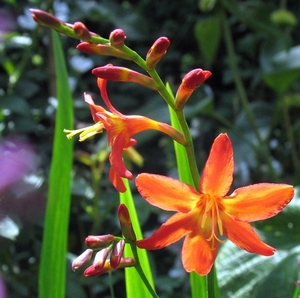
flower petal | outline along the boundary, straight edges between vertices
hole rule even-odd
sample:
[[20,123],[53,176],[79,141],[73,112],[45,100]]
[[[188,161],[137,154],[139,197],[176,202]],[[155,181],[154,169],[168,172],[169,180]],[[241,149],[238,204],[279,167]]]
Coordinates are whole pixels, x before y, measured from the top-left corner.
[[200,188],[201,192],[212,195],[223,196],[227,194],[232,183],[233,177],[234,166],[233,155],[233,151],[231,142],[227,134],[220,134],[215,140],[210,151],[209,157],[205,165],[202,176],[200,182]]
[[122,193],[126,191],[126,187],[123,181],[122,182],[122,178],[118,175],[113,167],[111,167],[109,171],[109,178],[113,185],[118,191]]
[[136,184],[137,188],[140,193],[145,199],[148,202],[152,205],[168,211],[177,211],[185,213],[191,211],[200,199],[200,194],[191,186],[183,183],[177,180],[164,176],[144,173],[137,176],[136,180]]
[[89,104],[89,105],[93,120],[95,123],[99,122],[99,120],[96,114],[97,113],[101,113],[105,112],[105,109],[102,107],[95,104],[90,94],[86,93],[84,93],[84,99],[87,104]]
[[121,132],[113,141],[111,145],[111,152],[109,158],[111,165],[119,176],[130,180],[133,178],[133,174],[127,169],[125,165],[122,156],[124,146],[125,147],[129,140],[125,139],[123,134]]
[[266,219],[274,216],[278,213],[290,202],[294,195],[294,190],[291,185],[283,184],[261,183],[236,189],[231,196],[224,198],[223,203],[225,210],[224,210],[228,215],[241,221],[254,221]]
[[169,245],[177,241],[181,238],[190,233],[194,226],[194,222],[193,217],[189,214],[177,213],[171,217],[156,231],[155,231],[153,235],[148,238],[142,240],[136,241],[136,245],[141,248],[144,248],[150,250],[160,249]]
[[196,271],[197,274],[202,275],[207,275],[210,271],[213,265],[217,255],[218,251],[218,243],[214,245],[216,245],[215,249],[212,250],[211,247],[212,246],[211,241],[207,241],[205,235],[200,234],[196,231],[186,237],[183,245],[182,254],[182,260],[183,266],[187,272]]
[[224,232],[225,236],[236,245],[241,248],[251,253],[254,253],[266,256],[272,256],[276,250],[276,249],[266,244],[262,241],[258,235],[251,226],[251,225],[247,223],[234,220],[224,213],[222,213],[222,217]]

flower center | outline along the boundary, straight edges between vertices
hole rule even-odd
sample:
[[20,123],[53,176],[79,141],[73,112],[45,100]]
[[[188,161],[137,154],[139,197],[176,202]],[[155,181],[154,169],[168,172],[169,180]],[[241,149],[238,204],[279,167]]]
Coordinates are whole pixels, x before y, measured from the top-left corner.
[[204,195],[204,207],[203,214],[201,222],[201,228],[204,228],[208,218],[210,221],[211,234],[210,235],[207,239],[207,241],[211,241],[212,243],[211,249],[214,250],[215,248],[215,240],[221,243],[225,242],[218,237],[219,235],[223,236],[223,226],[219,211],[218,197],[216,197],[208,195]]

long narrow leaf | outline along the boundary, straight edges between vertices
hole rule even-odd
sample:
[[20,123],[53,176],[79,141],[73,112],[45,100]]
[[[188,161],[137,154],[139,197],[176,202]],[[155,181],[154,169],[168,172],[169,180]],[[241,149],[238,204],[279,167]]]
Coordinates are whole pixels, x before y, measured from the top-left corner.
[[67,241],[70,206],[72,157],[73,142],[68,140],[63,132],[63,128],[72,128],[73,118],[72,96],[68,86],[68,77],[63,52],[58,34],[53,31],[52,33],[56,79],[57,94],[58,106],[56,114],[55,130],[53,148],[53,152],[49,180],[48,198],[45,219],[41,258],[39,274],[39,287],[38,292],[39,298],[66,298],[66,263]]
[[[127,298],[136,297],[151,298],[153,297],[143,282],[136,269],[133,267],[131,268],[125,268],[126,295]],[[124,179],[124,181],[127,191],[123,193],[120,193],[120,203],[126,205],[129,211],[132,223],[137,239],[142,239],[142,234],[136,210],[128,180]],[[137,251],[141,267],[152,288],[154,288],[154,284],[151,269],[148,258],[146,250],[142,249],[138,249]],[[128,257],[133,256],[132,252],[129,246],[127,244],[125,247],[125,256]]]

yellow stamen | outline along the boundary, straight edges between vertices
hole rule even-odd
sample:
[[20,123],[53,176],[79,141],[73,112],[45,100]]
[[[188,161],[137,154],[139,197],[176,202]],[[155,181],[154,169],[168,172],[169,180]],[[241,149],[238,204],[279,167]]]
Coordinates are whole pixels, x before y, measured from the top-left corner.
[[215,197],[207,195],[204,196],[205,200],[204,205],[205,205],[201,222],[201,228],[204,228],[206,221],[208,217],[211,219],[211,233],[207,241],[212,241],[212,243],[211,250],[215,249],[215,240],[216,240],[221,243],[225,242],[218,237],[219,235],[223,236],[223,226],[219,211],[218,201],[216,197]]
[[64,132],[69,133],[65,136],[69,139],[73,138],[76,134],[80,134],[79,137],[79,141],[81,142],[95,135],[95,134],[102,133],[104,128],[104,127],[103,123],[99,122],[98,122],[94,124],[94,125],[80,129],[76,130],[68,130],[64,129]]

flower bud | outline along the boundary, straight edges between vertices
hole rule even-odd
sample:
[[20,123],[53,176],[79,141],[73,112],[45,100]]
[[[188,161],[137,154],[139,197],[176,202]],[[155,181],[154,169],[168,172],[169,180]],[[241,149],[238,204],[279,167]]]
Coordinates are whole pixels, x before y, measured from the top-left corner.
[[72,263],[72,270],[74,271],[78,269],[80,267],[85,264],[91,259],[93,252],[93,250],[92,249],[88,249],[85,251],[75,259]]
[[121,258],[121,260],[117,268],[113,268],[111,265],[109,260],[107,260],[102,268],[96,268],[93,265],[87,268],[84,272],[84,276],[86,277],[90,277],[103,274],[113,270],[115,269],[119,269],[127,267],[131,267],[135,265],[135,260],[132,258]]
[[73,26],[73,29],[76,35],[83,41],[90,41],[91,37],[91,34],[85,25],[81,22],[75,22]]
[[203,70],[200,68],[191,71],[185,75],[177,91],[175,98],[175,106],[178,110],[182,110],[184,107],[187,101],[195,89],[201,85],[205,80],[211,76],[211,72],[209,71]]
[[110,248],[104,248],[96,253],[93,263],[93,266],[97,269],[102,269],[107,259],[107,257],[111,250]]
[[129,240],[134,242],[136,241],[136,237],[133,229],[129,213],[127,208],[126,205],[122,204],[120,204],[118,208],[118,215],[122,231],[123,234],[125,238]]
[[126,37],[125,32],[121,29],[116,29],[111,32],[109,37],[110,45],[112,46],[120,49],[121,48],[124,46],[124,41]]
[[32,14],[32,18],[38,23],[45,26],[49,27],[56,30],[60,29],[60,28],[63,23],[63,22],[58,19],[54,16],[45,11],[38,9],[29,9],[29,10]]
[[102,248],[106,247],[111,244],[114,240],[116,238],[112,235],[110,234],[106,234],[108,235],[94,236],[92,235],[87,237],[85,240],[86,245],[93,248]]
[[165,55],[170,44],[170,42],[168,38],[166,37],[161,37],[157,39],[149,50],[146,56],[146,65],[148,69],[149,70],[153,70],[156,68],[157,64],[164,55]]
[[93,54],[109,56],[113,56],[119,58],[121,58],[127,60],[132,60],[132,57],[115,47],[111,46],[108,44],[92,44],[88,42],[83,42],[78,45],[77,44],[77,49],[81,51],[89,54]]
[[132,82],[136,83],[153,90],[157,90],[157,87],[153,79],[148,76],[144,75],[140,73],[124,67],[119,67],[111,65],[113,64],[108,64],[108,65],[100,67],[94,68],[92,71],[93,74],[98,77],[103,79],[115,81],[128,82]]
[[122,258],[125,245],[125,240],[121,240],[115,243],[114,244],[110,258],[110,264],[112,267],[113,268],[117,268],[117,267],[120,263]]

